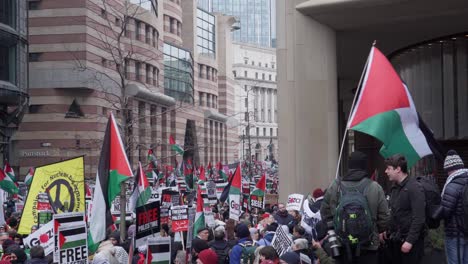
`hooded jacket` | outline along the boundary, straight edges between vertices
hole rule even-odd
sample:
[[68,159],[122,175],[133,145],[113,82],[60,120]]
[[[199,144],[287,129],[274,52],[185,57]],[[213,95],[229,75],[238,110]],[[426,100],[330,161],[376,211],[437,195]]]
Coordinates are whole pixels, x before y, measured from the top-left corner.
[[[363,248],[369,250],[377,250],[379,246],[379,239],[378,234],[386,230],[388,226],[390,217],[388,205],[387,201],[386,201],[384,192],[382,188],[377,182],[371,181],[367,189],[366,196],[374,225],[374,231],[370,245]],[[327,190],[321,205],[321,216],[323,221],[327,223],[333,220],[339,201],[338,182],[336,179]],[[362,181],[369,181],[367,172],[359,169],[350,169],[347,174],[342,178],[342,183],[348,187],[358,186],[364,182]]]

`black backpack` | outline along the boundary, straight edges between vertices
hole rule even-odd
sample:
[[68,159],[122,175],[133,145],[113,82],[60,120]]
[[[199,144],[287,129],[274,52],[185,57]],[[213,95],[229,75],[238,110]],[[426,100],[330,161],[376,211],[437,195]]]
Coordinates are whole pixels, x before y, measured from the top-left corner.
[[367,190],[371,183],[372,183],[370,179],[365,178],[356,185],[352,185],[345,182],[338,181],[339,192],[339,198],[338,203],[334,217],[334,225],[335,231],[341,239],[342,243],[349,249],[355,249],[358,253],[361,246],[369,245],[372,240],[372,238],[374,227],[372,216],[366,196]]
[[440,225],[440,219],[436,219],[432,217],[440,206],[441,202],[441,197],[438,185],[436,183],[434,178],[429,176],[416,176],[416,180],[422,187],[424,191],[425,197],[426,209],[425,207],[426,219],[426,226],[430,229],[437,229]]
[[227,243],[224,248],[218,248],[214,246],[212,246],[210,247],[214,250],[218,257],[218,264],[230,263],[230,259],[229,255],[231,250],[231,248]]

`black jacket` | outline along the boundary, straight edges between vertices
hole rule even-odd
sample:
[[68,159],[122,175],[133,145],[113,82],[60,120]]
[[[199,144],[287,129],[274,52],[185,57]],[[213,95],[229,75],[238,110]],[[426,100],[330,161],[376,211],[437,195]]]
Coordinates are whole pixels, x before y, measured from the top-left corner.
[[396,183],[392,186],[390,197],[390,202],[389,202],[391,214],[391,220],[390,227],[391,237],[414,244],[418,240],[424,237],[425,215],[425,195],[422,186],[418,183],[414,177],[407,176],[400,184]]
[[294,220],[293,216],[291,215],[286,211],[283,213],[282,214],[279,210],[274,216],[274,218],[280,226],[281,225],[287,225]]
[[445,188],[442,198],[441,205],[443,209],[444,226],[446,235],[448,237],[457,237],[460,233],[458,226],[461,226],[463,223],[463,208],[462,197],[464,185],[468,183],[468,173],[463,173],[463,174],[454,178]]

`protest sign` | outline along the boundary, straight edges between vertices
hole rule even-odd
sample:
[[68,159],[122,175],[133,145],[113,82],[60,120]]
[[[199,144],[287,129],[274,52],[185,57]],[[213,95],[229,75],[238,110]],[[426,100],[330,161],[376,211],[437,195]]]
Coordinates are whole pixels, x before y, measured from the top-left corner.
[[205,222],[207,226],[211,228],[215,227],[216,223],[215,224],[214,214],[211,209],[212,208],[204,208],[204,212]]
[[37,225],[38,217],[38,207],[39,203],[38,196],[39,193],[47,193],[51,205],[53,210],[58,213],[67,212],[85,212],[84,160],[83,156],[35,168],[35,173],[31,183],[22,214],[18,230],[18,234],[29,234],[32,226]]
[[58,244],[59,256],[58,264],[86,264],[88,255],[87,242],[87,236],[86,225],[85,221],[80,223],[68,224],[63,225],[58,228],[58,238],[59,246]]
[[235,221],[239,221],[239,218],[241,214],[241,206],[240,202],[241,196],[238,194],[229,194],[229,218],[235,220]]
[[170,207],[165,206],[161,206],[160,209],[160,223],[163,224],[168,224],[169,222],[170,211]]
[[49,210],[47,211],[38,211],[38,226],[41,227],[49,222],[53,219],[53,212]]
[[48,223],[44,225],[33,233],[26,237],[23,241],[24,245],[28,248],[32,248],[34,246],[41,246],[44,248],[44,252],[46,256],[54,252],[54,221],[49,221]]
[[216,192],[216,183],[213,181],[209,181],[205,183],[205,184],[207,191],[207,195],[209,199],[217,199]]
[[149,238],[147,242],[147,264],[170,264],[171,256],[171,241],[170,237],[163,237],[159,238]]
[[249,205],[249,201],[250,195],[246,194],[242,194],[242,209],[244,212],[248,212],[250,208]]
[[151,188],[152,192],[150,197],[148,201],[148,203],[156,201],[160,201],[161,200],[160,193],[159,189],[155,188]]
[[135,246],[138,247],[146,244],[146,241],[149,236],[153,236],[160,231],[160,202],[156,201],[136,208],[136,227],[135,242]]
[[290,194],[288,197],[288,202],[286,208],[288,211],[291,210],[295,210],[300,211],[301,209],[304,196],[305,195],[299,194]]
[[188,215],[188,207],[184,205],[185,206],[175,206],[171,207],[171,211],[172,229],[173,232],[178,232],[187,231],[188,229],[189,220]]
[[169,207],[173,205],[177,205],[176,206],[180,204],[180,195],[178,191],[176,191],[169,189],[166,189],[162,190],[161,202],[161,206],[165,206]]
[[[112,203],[110,208],[111,214],[116,215],[120,215],[121,208],[122,206],[120,202],[120,198],[121,197],[117,196]],[[126,212],[130,212],[133,210],[130,210],[130,196],[127,192],[126,203]]]
[[79,212],[73,213],[74,212],[70,213],[53,214],[54,230],[54,262],[58,262],[60,261],[59,250],[59,238],[58,231],[61,226],[76,226],[80,224],[85,222],[84,212]]
[[292,244],[292,238],[289,237],[287,233],[283,230],[281,226],[279,226],[276,231],[272,241],[271,244],[278,254],[280,256],[287,252]]
[[193,228],[196,212],[196,208],[194,207],[192,207],[188,209],[189,222],[187,234],[186,248],[191,248],[192,241],[193,237]]
[[251,194],[250,197],[250,204],[251,208],[258,208],[263,209],[264,197],[264,196],[257,195]]

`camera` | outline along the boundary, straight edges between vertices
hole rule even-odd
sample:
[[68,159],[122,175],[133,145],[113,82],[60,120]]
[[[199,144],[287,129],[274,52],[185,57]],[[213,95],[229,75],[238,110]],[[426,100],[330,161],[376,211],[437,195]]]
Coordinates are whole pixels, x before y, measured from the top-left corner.
[[341,255],[341,251],[342,245],[340,239],[336,233],[334,229],[334,226],[332,221],[328,222],[327,223],[327,227],[328,229],[327,234],[327,238],[326,240],[328,245],[330,249],[331,256],[334,258],[338,257]]

